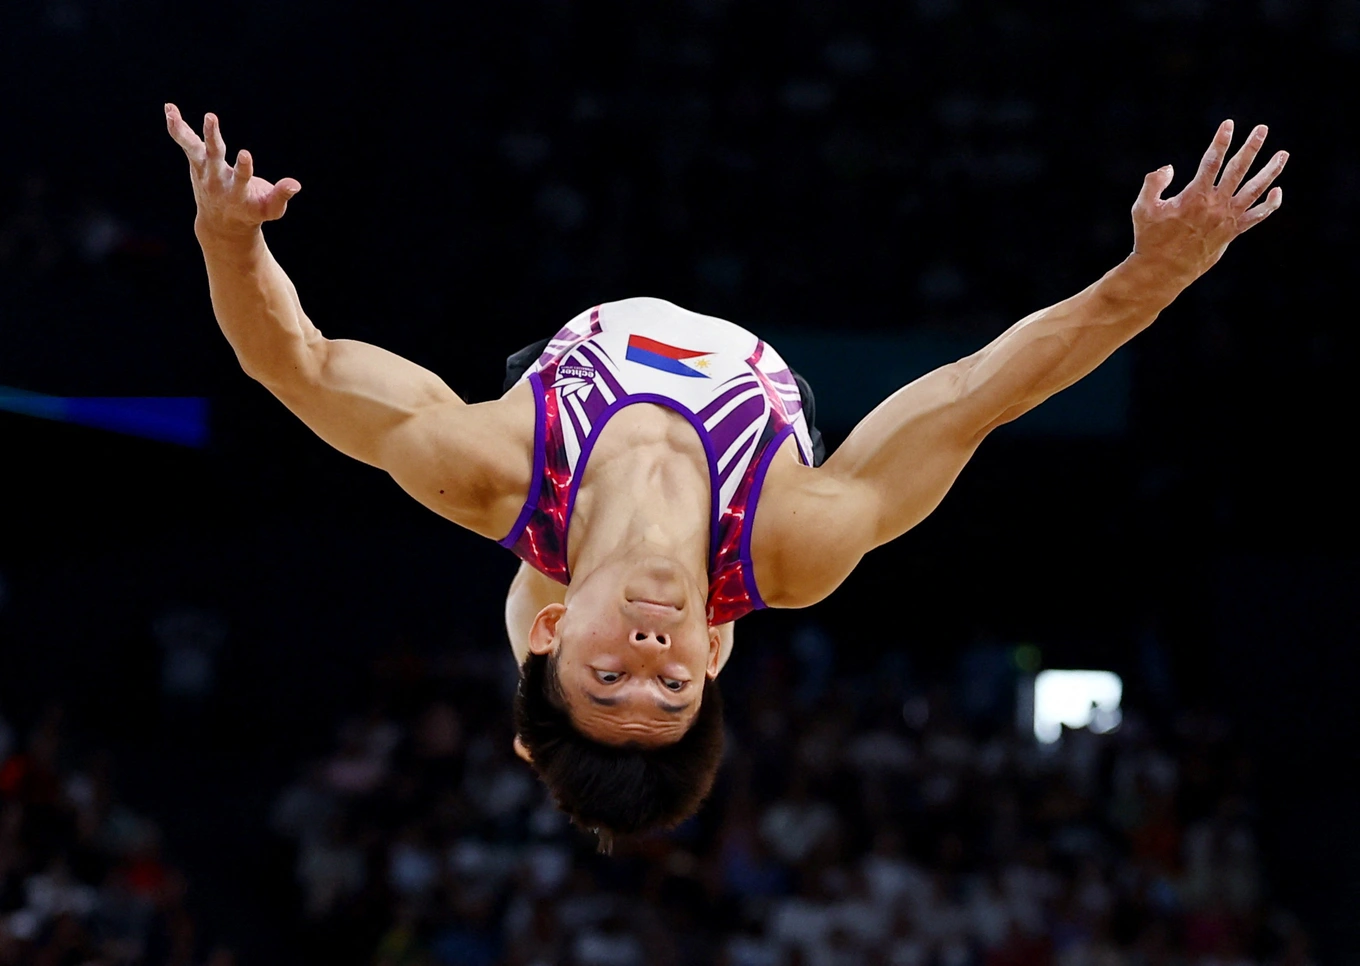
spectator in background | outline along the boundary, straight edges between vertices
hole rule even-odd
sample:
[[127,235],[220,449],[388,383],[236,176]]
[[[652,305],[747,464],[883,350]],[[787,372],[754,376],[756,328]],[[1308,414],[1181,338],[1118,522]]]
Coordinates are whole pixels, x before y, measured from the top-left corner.
[[[608,966],[728,963],[732,966],[1045,966],[1277,966],[1307,962],[1306,937],[1269,902],[1231,734],[1224,728],[1155,729],[1134,712],[1110,735],[1068,730],[1057,745],[1042,749],[994,721],[979,725],[953,713],[949,691],[883,693],[880,679],[858,686],[833,674],[801,716],[776,716],[758,700],[731,721],[730,752],[712,808],[674,833],[638,841],[612,859],[599,858],[563,821],[508,752],[507,701],[449,701],[483,672],[455,663],[424,669],[381,704],[405,709],[398,716],[374,710],[339,732],[340,759],[365,761],[365,783],[335,787],[321,762],[280,795],[274,828],[297,848],[296,880],[304,907],[320,929],[340,930],[360,910],[372,917],[375,898],[384,905],[367,950],[350,950],[351,962]],[[761,750],[773,741],[795,751],[802,769],[765,768]],[[1195,795],[1181,794],[1188,761],[1199,760]],[[1183,803],[1193,799],[1209,810],[1191,820]],[[892,786],[892,793],[858,794],[862,789]]]
[[[116,966],[195,966],[199,961],[197,928],[186,904],[188,886],[184,875],[162,858],[160,829],[116,799],[108,756],[94,755],[83,768],[70,768],[64,752],[64,716],[60,708],[52,708],[32,728],[23,749],[0,754],[0,965],[71,963]],[[222,964],[225,951],[217,952],[215,962]]]

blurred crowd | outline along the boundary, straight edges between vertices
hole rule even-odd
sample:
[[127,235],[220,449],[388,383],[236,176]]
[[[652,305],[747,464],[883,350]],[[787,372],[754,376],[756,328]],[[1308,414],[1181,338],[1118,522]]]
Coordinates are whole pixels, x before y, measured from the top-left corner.
[[795,660],[788,649],[749,653],[740,700],[730,700],[728,751],[714,796],[700,815],[673,832],[618,844],[612,857],[598,856],[588,835],[566,825],[512,749],[507,707],[515,675],[508,659],[394,656],[379,664],[376,696],[365,711],[343,725],[334,751],[308,766],[277,800],[271,822],[280,842],[276,874],[291,879],[302,948],[324,962],[452,966],[679,966],[720,963],[731,966],[1308,966],[1308,938],[1292,916],[1271,903],[1253,813],[1252,768],[1222,720],[1206,712],[1186,713],[1156,727],[1133,712],[1107,736],[1069,728],[1055,745],[1042,745],[1010,724],[965,719],[945,687],[913,691],[889,664],[861,677],[829,674],[824,660]]
[[155,823],[118,799],[112,780],[112,761],[97,753],[75,763],[63,739],[63,712],[58,708],[45,713],[24,738],[0,717],[0,965],[14,966],[232,966],[232,954],[220,948],[202,956],[194,919],[186,906],[187,882],[184,874],[162,856],[162,834]]

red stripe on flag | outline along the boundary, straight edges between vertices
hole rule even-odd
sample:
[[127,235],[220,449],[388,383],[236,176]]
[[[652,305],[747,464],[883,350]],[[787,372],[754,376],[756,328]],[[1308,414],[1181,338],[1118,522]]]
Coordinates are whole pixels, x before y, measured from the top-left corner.
[[629,347],[649,351],[676,360],[692,358],[710,354],[709,352],[683,349],[662,343],[637,334],[630,334],[628,343]]

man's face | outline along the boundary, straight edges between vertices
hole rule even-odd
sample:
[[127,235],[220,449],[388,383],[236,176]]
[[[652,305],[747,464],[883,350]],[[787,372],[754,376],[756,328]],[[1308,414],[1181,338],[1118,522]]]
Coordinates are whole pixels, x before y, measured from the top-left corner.
[[574,724],[587,737],[609,744],[637,743],[647,747],[673,743],[685,733],[697,713],[706,677],[716,676],[719,647],[717,632],[709,628],[705,611],[707,587],[700,587],[685,570],[669,558],[651,555],[624,558],[597,570],[569,590],[566,605],[551,605],[541,613],[530,638],[532,651],[555,654],[559,687]]

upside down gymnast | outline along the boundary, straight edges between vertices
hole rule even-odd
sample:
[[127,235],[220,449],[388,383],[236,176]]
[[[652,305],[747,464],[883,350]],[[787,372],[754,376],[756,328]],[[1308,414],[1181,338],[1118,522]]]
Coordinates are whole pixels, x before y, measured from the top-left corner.
[[1022,319],[976,353],[923,376],[886,398],[824,462],[808,388],[771,346],[732,322],[696,314],[655,298],[632,298],[588,308],[547,340],[510,357],[505,394],[489,402],[466,404],[436,375],[383,349],[354,341],[326,339],[304,312],[294,287],[265,245],[261,225],[281,217],[302,185],[289,177],[273,183],[254,176],[253,157],[243,149],[229,165],[217,117],[207,114],[200,137],[168,103],[167,130],[188,156],[197,211],[194,230],[205,257],[214,314],[244,369],[336,450],[386,471],[412,496],[442,516],[513,551],[523,561],[506,597],[506,627],[521,674],[515,702],[516,749],[546,783],[560,808],[607,843],[612,836],[674,825],[696,811],[711,787],[722,753],[721,699],[715,681],[733,649],[732,622],[756,608],[805,608],[832,593],[870,550],[902,535],[933,511],[987,434],[1085,376],[1142,329],[1220,258],[1231,241],[1281,207],[1282,190],[1271,186],[1288,159],[1279,151],[1248,179],[1267,132],[1258,125],[1230,158],[1233,123],[1222,122],[1193,177],[1178,195],[1164,197],[1174,178],[1170,165],[1147,174],[1132,210],[1133,252],[1085,290]]

